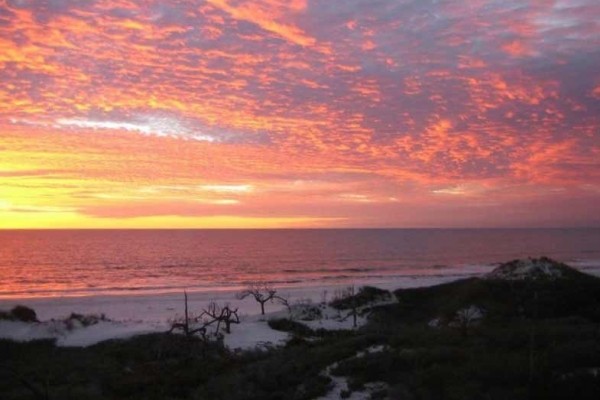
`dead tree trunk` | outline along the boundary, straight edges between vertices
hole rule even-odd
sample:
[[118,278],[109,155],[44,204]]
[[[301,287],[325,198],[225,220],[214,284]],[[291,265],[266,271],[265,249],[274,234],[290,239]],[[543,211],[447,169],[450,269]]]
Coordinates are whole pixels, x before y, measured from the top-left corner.
[[260,305],[261,309],[261,315],[265,315],[265,303],[274,299],[276,295],[277,290],[267,284],[263,283],[254,283],[250,285],[249,284],[248,288],[237,294],[236,297],[241,300],[251,295]]
[[261,300],[259,301],[261,308],[261,315],[264,315],[265,313],[265,302],[267,301],[263,300]]

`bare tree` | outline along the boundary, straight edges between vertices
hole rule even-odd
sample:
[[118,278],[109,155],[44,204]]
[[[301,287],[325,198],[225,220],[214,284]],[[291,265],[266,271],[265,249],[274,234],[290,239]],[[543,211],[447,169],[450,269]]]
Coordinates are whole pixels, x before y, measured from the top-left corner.
[[265,303],[274,299],[277,292],[273,287],[265,283],[261,282],[257,282],[249,285],[247,288],[236,295],[236,299],[244,299],[247,297],[251,296],[260,304],[261,310],[261,315],[265,315]]
[[238,313],[238,309],[231,309],[228,304],[224,306],[220,306],[215,302],[210,302],[200,315],[194,317],[189,313],[187,292],[184,291],[184,317],[172,323],[171,327],[167,333],[171,333],[176,330],[181,330],[186,336],[190,337],[196,334],[200,335],[205,342],[209,340],[208,328],[212,325],[216,323],[215,336],[218,337],[220,330],[221,324],[225,324],[225,332],[229,334],[231,331],[231,324],[240,324]]
[[192,328],[192,325],[199,322],[201,316],[195,317],[190,316],[188,309],[188,298],[187,293],[188,292],[184,291],[184,315],[183,320],[172,322],[170,330],[166,333],[171,333],[175,330],[179,329],[183,331],[186,336],[190,337],[197,333],[201,334],[203,338],[206,338],[206,324],[202,324],[200,327]]
[[208,316],[210,320],[206,321],[205,327],[215,322],[217,322],[216,332],[219,332],[221,323],[225,324],[225,331],[227,334],[231,333],[231,324],[239,324],[240,322],[238,314],[238,309],[231,309],[228,304],[224,306],[220,306],[214,302],[210,302],[207,308],[203,310],[203,315]]

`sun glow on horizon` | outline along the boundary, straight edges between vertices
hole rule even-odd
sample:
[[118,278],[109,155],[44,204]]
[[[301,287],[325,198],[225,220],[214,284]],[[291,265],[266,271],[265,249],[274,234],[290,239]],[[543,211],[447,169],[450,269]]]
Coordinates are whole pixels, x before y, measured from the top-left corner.
[[32,210],[30,218],[24,218],[21,212],[5,212],[0,210],[0,218],[3,222],[2,229],[268,229],[291,228],[312,228],[326,226],[334,226],[343,220],[334,218],[293,217],[285,218],[274,218],[226,216],[193,217],[183,216],[160,216],[125,218],[103,218],[85,217],[73,212]]

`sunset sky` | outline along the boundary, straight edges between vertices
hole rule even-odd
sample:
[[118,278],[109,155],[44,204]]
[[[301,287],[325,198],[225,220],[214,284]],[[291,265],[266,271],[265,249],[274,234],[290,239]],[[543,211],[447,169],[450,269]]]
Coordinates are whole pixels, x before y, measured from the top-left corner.
[[600,226],[600,2],[596,0],[273,0],[139,1],[0,0],[0,228],[409,227],[505,227]]

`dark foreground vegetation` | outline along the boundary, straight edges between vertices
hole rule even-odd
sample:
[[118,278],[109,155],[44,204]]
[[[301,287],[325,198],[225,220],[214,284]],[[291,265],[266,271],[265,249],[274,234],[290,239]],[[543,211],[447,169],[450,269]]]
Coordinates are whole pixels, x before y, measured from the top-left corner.
[[[49,341],[21,343],[0,340],[0,399],[310,399],[327,393],[331,379],[322,372],[330,365],[332,374],[347,377],[349,389],[341,394],[346,396],[372,382],[384,382],[382,388],[371,393],[372,398],[411,399],[600,399],[600,279],[572,271],[560,279],[510,280],[472,278],[434,287],[396,291],[397,303],[370,308],[369,324],[356,331],[329,333],[305,329],[296,321],[271,323],[273,328],[290,331],[292,338],[285,348],[233,353],[216,343],[179,335],[152,334],[123,341],[110,341],[86,348],[59,348]],[[377,345],[379,350],[356,357],[357,353]]]

